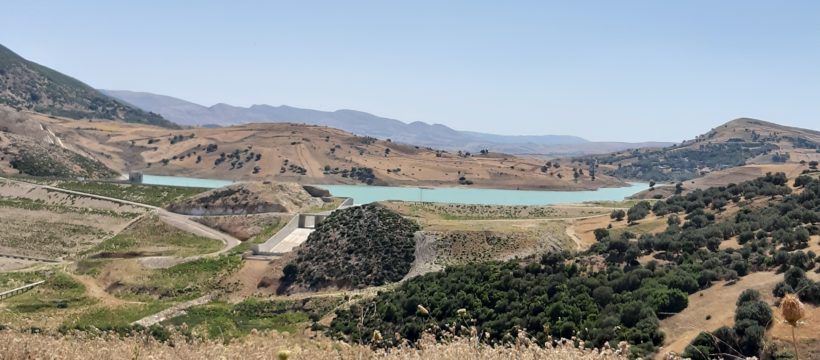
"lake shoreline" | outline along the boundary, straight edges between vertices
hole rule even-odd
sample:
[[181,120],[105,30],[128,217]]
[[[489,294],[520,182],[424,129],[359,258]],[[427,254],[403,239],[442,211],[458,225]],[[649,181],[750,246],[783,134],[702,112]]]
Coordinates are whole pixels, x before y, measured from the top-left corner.
[[200,181],[209,183],[222,184],[221,186],[226,186],[235,183],[261,181],[292,182],[307,186],[314,186],[318,187],[327,186],[349,186],[372,187],[413,188],[430,188],[475,189],[498,190],[521,191],[545,191],[574,192],[595,191],[601,189],[610,189],[628,187],[635,183],[641,183],[638,181],[622,181],[617,184],[604,184],[604,186],[594,187],[553,187],[533,185],[511,186],[497,185],[497,186],[481,184],[482,185],[470,185],[454,184],[450,182],[436,182],[426,181],[415,183],[409,183],[401,182],[393,184],[379,184],[369,185],[362,183],[336,182],[324,182],[298,181],[298,179],[283,181],[279,180],[259,179],[254,180],[246,179],[235,180],[227,179],[200,178],[196,177],[167,175],[158,175],[144,174],[143,184],[152,185],[180,186],[214,188],[210,186],[177,185],[179,182],[173,179],[185,179],[194,182]]
[[[469,186],[447,187],[359,185],[333,185],[313,184],[309,185],[329,190],[334,197],[353,197],[355,204],[394,200],[462,204],[491,205],[557,205],[576,204],[593,201],[621,201],[649,187],[647,183],[628,183],[625,187],[600,188],[593,190],[582,190],[568,191],[560,190],[504,189],[482,188]],[[237,182],[225,180],[145,175],[142,184],[153,185],[216,188],[232,184]]]

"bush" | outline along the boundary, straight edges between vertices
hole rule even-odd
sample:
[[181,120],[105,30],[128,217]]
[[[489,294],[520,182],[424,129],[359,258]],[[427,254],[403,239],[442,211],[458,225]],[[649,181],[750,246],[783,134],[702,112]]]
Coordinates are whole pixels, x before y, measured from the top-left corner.
[[414,234],[420,227],[413,221],[405,219],[397,213],[375,204],[369,204],[335,211],[323,221],[299,248],[294,262],[286,266],[283,282],[297,284],[314,290],[330,286],[356,288],[381,285],[400,280],[408,273],[415,258],[415,245]]
[[594,235],[597,241],[600,241],[604,239],[609,237],[609,231],[605,229],[599,228],[594,230]]
[[650,208],[650,204],[646,201],[641,201],[632,207],[627,211],[627,218],[628,222],[632,223],[642,219],[646,217],[649,213]]

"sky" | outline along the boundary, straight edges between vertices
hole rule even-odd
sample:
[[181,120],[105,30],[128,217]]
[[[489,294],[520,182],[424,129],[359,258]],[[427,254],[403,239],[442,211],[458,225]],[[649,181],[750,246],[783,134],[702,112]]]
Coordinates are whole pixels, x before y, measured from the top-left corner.
[[386,1],[70,1],[4,0],[0,14],[0,43],[26,58],[77,78],[97,88],[142,91],[172,96],[209,106],[220,102],[244,107],[255,104],[286,105],[323,110],[353,109],[410,122],[441,123],[456,129],[515,135],[567,134],[599,141],[682,141],[737,117],[749,117],[820,130],[820,1],[693,0],[683,1]]

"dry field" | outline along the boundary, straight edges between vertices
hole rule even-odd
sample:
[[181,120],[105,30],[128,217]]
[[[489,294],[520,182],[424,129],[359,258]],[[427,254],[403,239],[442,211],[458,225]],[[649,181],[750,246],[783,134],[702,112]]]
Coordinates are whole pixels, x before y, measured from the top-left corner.
[[[791,328],[780,318],[776,300],[772,294],[772,290],[777,283],[783,280],[783,274],[776,274],[772,272],[755,272],[744,277],[734,285],[727,285],[724,281],[716,282],[709,288],[690,295],[688,307],[678,314],[661,321],[661,329],[666,335],[665,345],[660,350],[657,359],[661,359],[663,354],[670,352],[681,353],[690,342],[702,331],[713,331],[722,326],[733,326],[737,298],[744,289],[754,289],[759,291],[763,300],[769,304],[774,315],[774,322],[767,332],[767,339],[780,344],[786,349],[791,350]],[[806,318],[797,329],[796,335],[801,358],[815,359],[820,353],[820,339],[817,335],[820,331],[820,307],[806,304]],[[815,281],[820,280],[820,274],[808,272],[807,276]]]
[[524,206],[468,205],[394,201],[381,204],[417,221],[422,226],[423,232],[421,238],[417,239],[416,260],[409,276],[415,276],[426,272],[440,270],[445,266],[472,262],[521,258],[536,254],[564,250],[575,250],[585,248],[573,231],[572,223],[581,219],[596,218],[610,212],[612,208],[592,205]]
[[98,244],[87,252],[91,257],[102,258],[127,258],[151,256],[174,256],[183,257],[211,253],[219,250],[224,246],[221,241],[200,236],[180,230],[163,222],[155,213],[144,216],[119,233]]
[[443,266],[477,262],[522,258],[531,255],[573,248],[572,240],[563,231],[566,225],[562,223],[548,223],[544,222],[528,228],[512,231],[499,232],[487,230],[463,231],[426,231],[424,235],[431,238],[436,255],[435,264]]
[[5,257],[0,256],[0,272],[12,271],[29,267],[40,263],[41,262],[25,260],[16,259]]
[[381,203],[385,206],[400,213],[405,216],[425,220],[457,220],[524,219],[565,219],[607,214],[612,210],[606,207],[579,205],[575,206],[565,205],[517,206],[449,204],[418,202],[389,201]]
[[70,256],[86,250],[120,231],[132,220],[144,212],[142,208],[52,191],[33,185],[0,180],[0,226],[3,230],[0,234],[0,246],[3,252],[49,258]]
[[598,216],[580,219],[573,221],[571,231],[577,238],[584,250],[597,242],[594,235],[594,230],[600,228],[606,229],[611,223],[613,228],[609,229],[611,238],[617,238],[623,233],[627,231],[637,235],[648,233],[656,233],[664,231],[667,226],[667,217],[658,217],[652,213],[643,219],[638,221],[633,225],[629,225],[625,219],[621,221],[616,221],[607,214]]
[[[722,326],[730,326],[734,324],[735,305],[737,298],[744,289],[755,289],[759,291],[766,302],[773,304],[772,290],[777,283],[783,280],[783,275],[770,272],[758,272],[749,274],[733,285],[726,285],[724,281],[714,283],[710,288],[695,293],[689,296],[689,304],[686,309],[675,315],[661,321],[661,329],[667,335],[664,345],[660,350],[657,359],[662,359],[662,355],[669,352],[682,353],[686,346],[702,331],[712,331]],[[709,321],[705,318],[710,315]]]

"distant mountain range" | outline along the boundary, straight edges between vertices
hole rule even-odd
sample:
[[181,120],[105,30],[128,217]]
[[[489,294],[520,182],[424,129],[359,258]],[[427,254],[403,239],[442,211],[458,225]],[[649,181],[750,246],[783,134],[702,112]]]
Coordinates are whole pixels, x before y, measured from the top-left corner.
[[417,121],[410,123],[353,110],[322,111],[285,106],[256,105],[246,108],[221,103],[208,107],[173,97],[149,93],[117,90],[99,90],[107,95],[147,111],[157,113],[181,125],[192,126],[223,126],[259,122],[288,122],[327,126],[344,130],[355,134],[422,146],[427,146],[452,150],[478,151],[483,149],[514,154],[525,154],[563,156],[602,153],[642,147],[663,147],[671,144],[660,142],[629,143],[621,142],[592,142],[576,136],[558,135],[524,136],[509,136],[456,130],[440,124],[429,124]]
[[169,127],[177,127],[177,125],[165,120],[158,114],[146,112],[136,107],[128,105],[107,96],[78,80],[49,68],[25,59],[4,46],[0,45],[0,105],[6,105],[17,110],[28,110],[55,116],[61,116],[74,119],[90,118],[115,120]]

